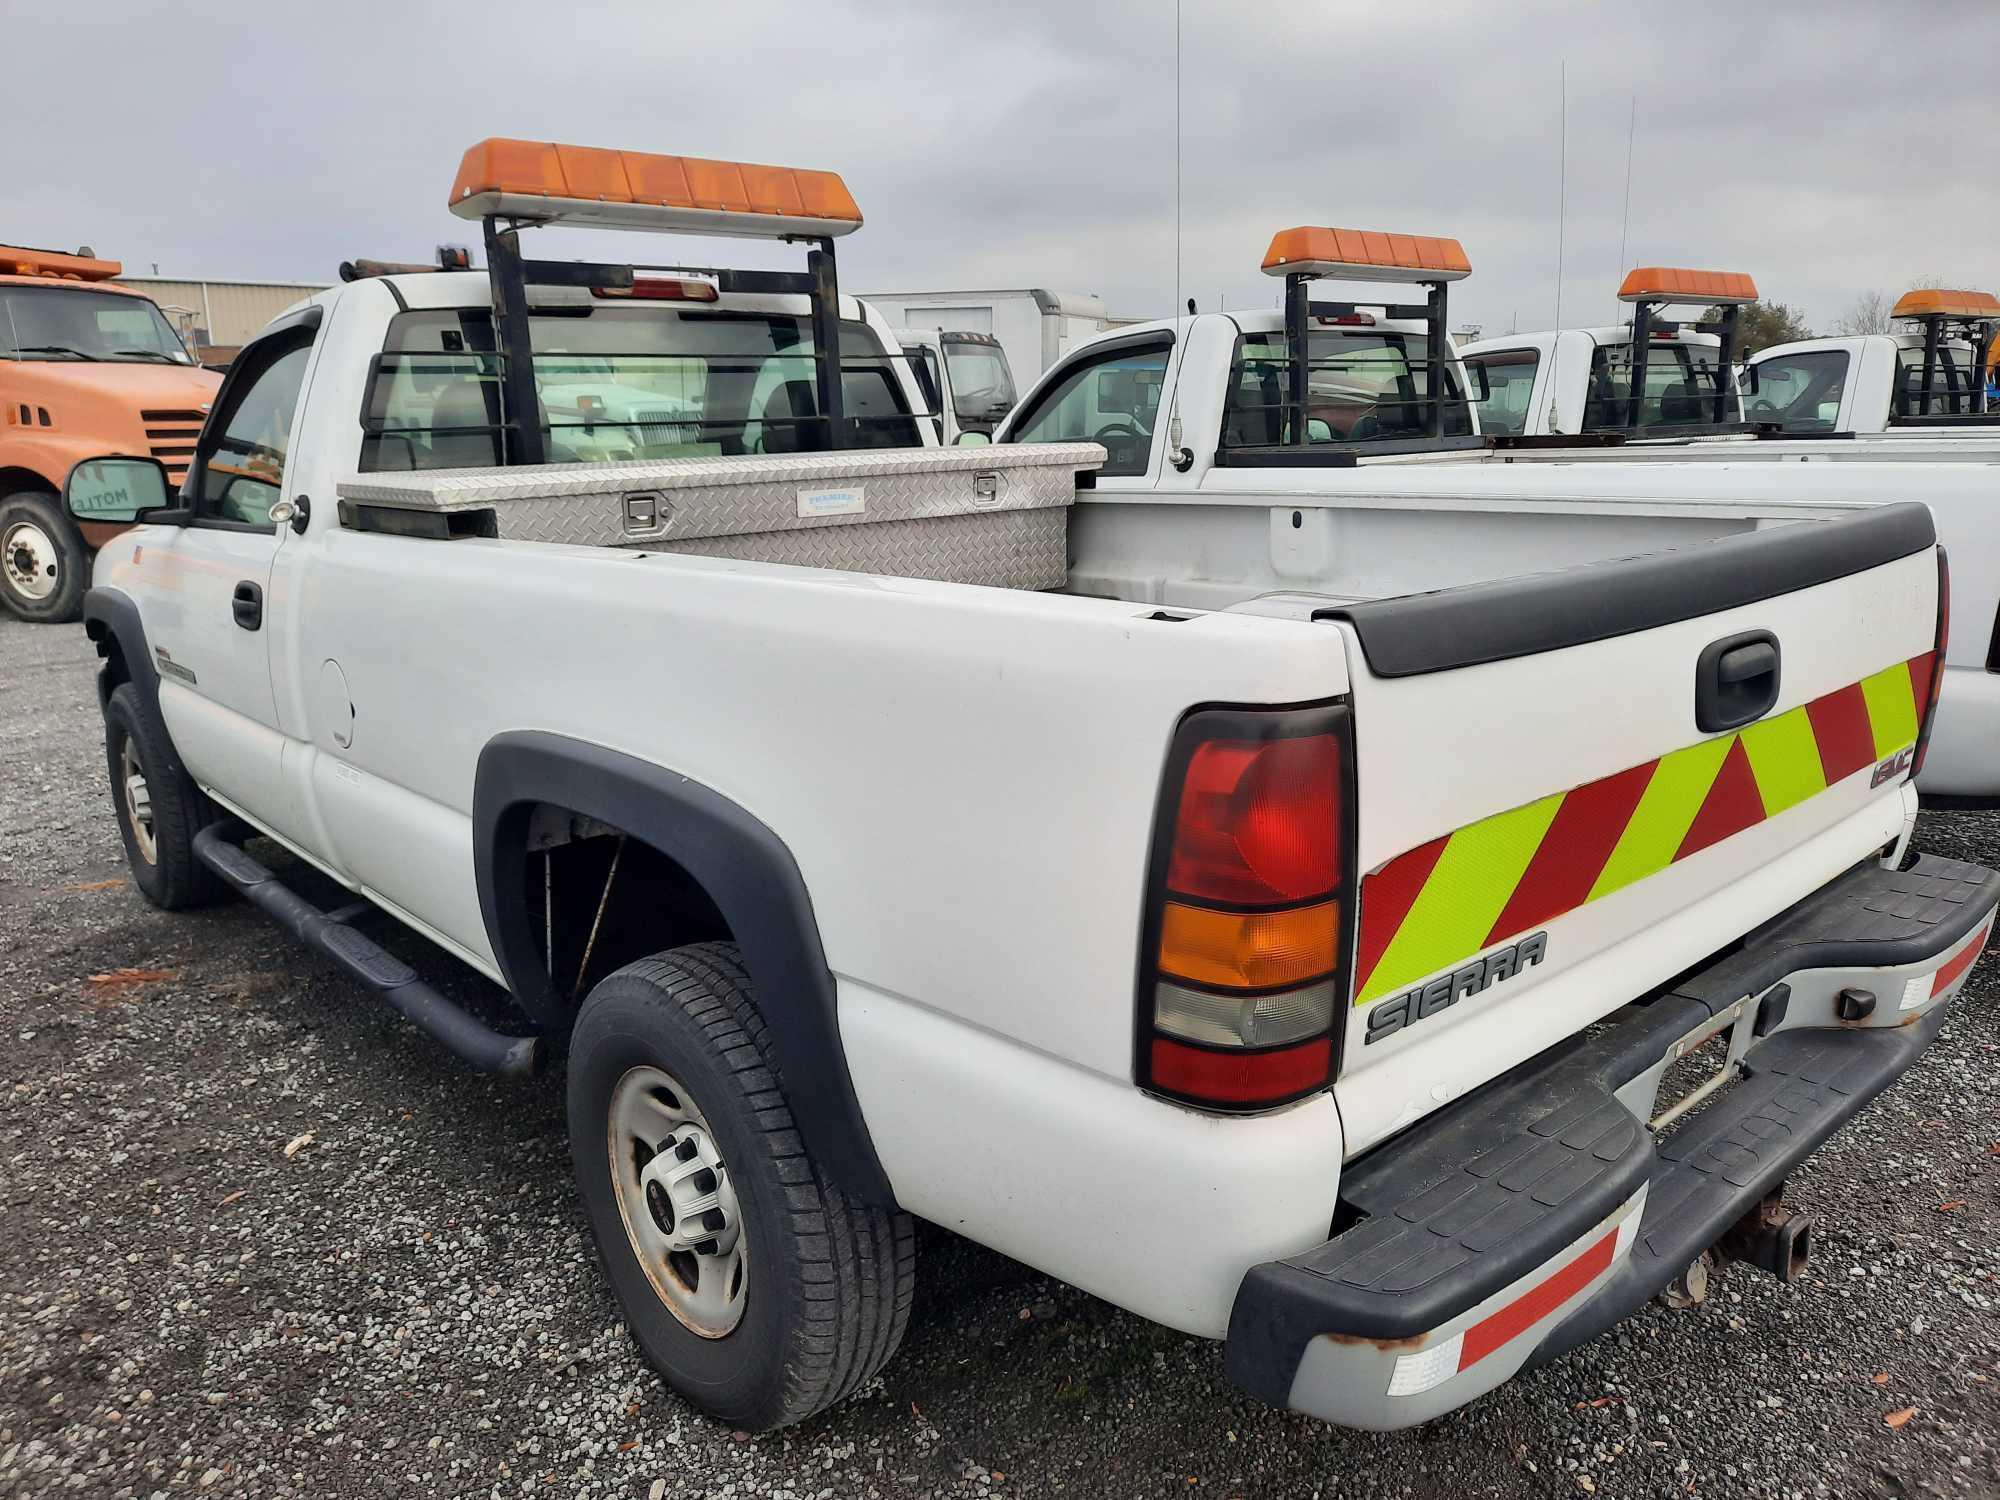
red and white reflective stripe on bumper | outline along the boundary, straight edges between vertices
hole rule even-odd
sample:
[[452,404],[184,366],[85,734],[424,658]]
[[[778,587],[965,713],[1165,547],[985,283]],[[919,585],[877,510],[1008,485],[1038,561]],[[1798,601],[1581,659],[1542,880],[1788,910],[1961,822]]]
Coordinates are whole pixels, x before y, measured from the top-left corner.
[[1506,1291],[1500,1305],[1426,1350],[1398,1356],[1387,1392],[1390,1397],[1411,1396],[1430,1390],[1455,1377],[1539,1325],[1583,1294],[1619,1261],[1630,1248],[1642,1219],[1644,1191],[1627,1204],[1622,1221],[1596,1238],[1586,1249],[1535,1273],[1543,1279]]
[[1409,1427],[1456,1408],[1504,1383],[1521,1369],[1552,1329],[1601,1290],[1624,1264],[1639,1231],[1648,1191],[1645,1185],[1566,1248],[1508,1286],[1430,1332],[1410,1339],[1382,1340],[1326,1333],[1310,1339],[1296,1367],[1285,1404],[1293,1409],[1347,1426],[1379,1430]]
[[1976,962],[1991,934],[1995,921],[1990,915],[1986,922],[1954,950],[1935,971],[1916,974],[1906,979],[1898,1007],[1900,1013],[1919,1008],[1960,981]]

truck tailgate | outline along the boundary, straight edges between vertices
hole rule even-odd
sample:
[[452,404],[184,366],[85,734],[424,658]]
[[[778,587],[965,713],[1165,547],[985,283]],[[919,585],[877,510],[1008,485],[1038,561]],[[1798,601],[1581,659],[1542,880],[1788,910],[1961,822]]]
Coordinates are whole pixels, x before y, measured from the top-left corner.
[[1923,505],[1904,504],[1563,572],[1349,606],[1329,613],[1348,637],[1356,756],[1359,899],[1338,1095],[1351,1155],[1709,957],[1904,833],[1910,755],[1927,707],[1941,587],[1932,520]]

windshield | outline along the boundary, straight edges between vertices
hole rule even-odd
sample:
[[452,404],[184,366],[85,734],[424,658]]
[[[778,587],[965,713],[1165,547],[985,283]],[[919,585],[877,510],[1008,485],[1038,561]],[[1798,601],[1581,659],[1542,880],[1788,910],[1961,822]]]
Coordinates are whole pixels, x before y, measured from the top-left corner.
[[[1418,438],[1428,434],[1429,384],[1422,337],[1394,332],[1359,332],[1346,329],[1314,329],[1308,333],[1308,443]],[[1224,419],[1224,446],[1280,445],[1290,440],[1286,396],[1289,361],[1283,332],[1244,334],[1239,343],[1239,364]],[[1446,371],[1443,434],[1470,435],[1470,410],[1454,373]]]
[[[1584,422],[1585,429],[1697,425],[1715,423],[1716,346],[1660,341],[1648,347],[1645,388],[1636,424],[1630,419],[1631,355],[1629,343],[1599,348],[1593,353]],[[1737,421],[1737,407],[1733,399],[1725,405],[1722,421]],[[1732,397],[1735,391],[1733,372],[1726,385]]]
[[143,297],[62,287],[0,286],[0,356],[26,360],[77,360],[194,363],[174,330],[154,303]]
[[[549,462],[614,462],[632,459],[825,451],[831,443],[817,408],[816,366],[810,319],[802,315],[690,311],[670,307],[588,306],[533,311],[528,323]],[[489,312],[482,308],[405,312],[392,320],[385,350],[378,358],[365,411],[364,471],[493,466],[500,463],[500,366]],[[865,323],[841,323],[843,448],[914,447],[921,442],[888,358]]]
[[1010,371],[1004,352],[998,345],[957,340],[947,334],[942,341],[952,386],[954,411],[961,417],[997,419],[1011,409],[1016,398]]
[[1487,396],[1477,402],[1482,433],[1490,435],[1522,435],[1528,426],[1530,404],[1540,356],[1533,348],[1467,357],[1466,365],[1484,369],[1487,383]]
[[1778,423],[1786,432],[1821,433],[1835,431],[1850,356],[1842,350],[1821,350],[1774,356],[1755,362],[1756,385],[1745,394],[1747,419],[1754,423]]

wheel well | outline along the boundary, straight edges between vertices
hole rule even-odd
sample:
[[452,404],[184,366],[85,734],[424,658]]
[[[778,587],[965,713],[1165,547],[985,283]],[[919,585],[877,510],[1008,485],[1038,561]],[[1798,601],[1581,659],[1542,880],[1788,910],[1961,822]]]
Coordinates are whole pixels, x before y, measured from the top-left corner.
[[638,958],[696,942],[729,940],[734,936],[709,893],[684,866],[648,843],[617,828],[548,803],[536,804],[527,820],[526,853],[521,910],[555,991],[575,1003],[600,979]]
[[33,491],[45,493],[60,493],[60,486],[51,484],[47,477],[34,470],[17,466],[0,466],[0,499],[24,491]]

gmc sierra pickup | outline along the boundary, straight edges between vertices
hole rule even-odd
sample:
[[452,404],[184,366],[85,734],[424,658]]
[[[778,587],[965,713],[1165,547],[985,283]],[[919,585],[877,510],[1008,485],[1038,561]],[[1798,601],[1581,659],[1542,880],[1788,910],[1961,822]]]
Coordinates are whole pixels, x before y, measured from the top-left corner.
[[[112,801],[138,887],[169,910],[239,891],[478,1068],[524,1071],[563,1037],[576,1180],[606,1273],[643,1351],[693,1403],[745,1427],[794,1422],[863,1385],[895,1350],[912,1305],[914,1215],[930,1219],[1176,1329],[1224,1341],[1231,1376],[1262,1399],[1345,1424],[1394,1429],[1446,1412],[1619,1321],[1716,1247],[1789,1276],[1804,1256],[1808,1220],[1779,1202],[1787,1174],[1924,1053],[1990,930],[2000,876],[1906,851],[1944,629],[1943,563],[1924,507],[1894,504],[1606,563],[1441,590],[1425,556],[1390,539],[1369,557],[1370,594],[1163,603],[1206,569],[1214,523],[1195,507],[1165,520],[1094,479],[1101,443],[940,449],[877,313],[838,294],[832,246],[861,216],[833,175],[496,139],[468,151],[450,206],[484,223],[488,269],[362,278],[301,303],[238,356],[177,500],[149,460],[88,460],[68,483],[73,514],[143,523],[104,550],[85,613],[99,650]],[[806,240],[806,274],[525,260],[523,228],[569,222]],[[1152,423],[1165,367],[1147,333],[1066,385],[1121,448]],[[452,1004],[363,930],[394,918],[507,989],[519,1029],[505,1035]],[[355,893],[327,911],[286,883],[284,849]],[[1461,515],[1467,539],[1524,557],[1519,514]],[[1272,538],[1329,539],[1261,499]]]

